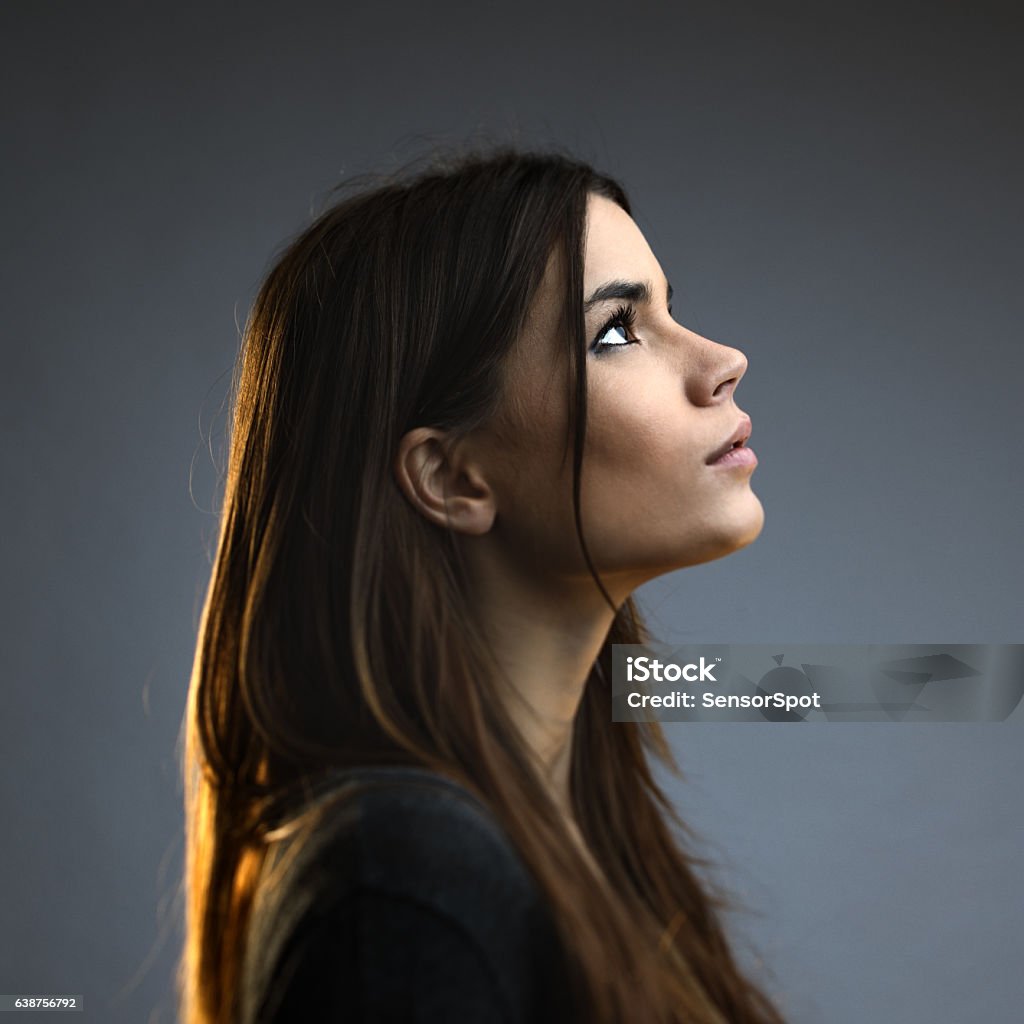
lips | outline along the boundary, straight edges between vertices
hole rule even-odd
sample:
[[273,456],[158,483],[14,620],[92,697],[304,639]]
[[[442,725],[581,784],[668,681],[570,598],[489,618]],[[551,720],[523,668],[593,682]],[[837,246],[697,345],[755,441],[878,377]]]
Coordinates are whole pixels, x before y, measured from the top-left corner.
[[731,449],[745,445],[752,432],[752,422],[749,416],[744,415],[728,439],[707,457],[706,463],[711,464]]

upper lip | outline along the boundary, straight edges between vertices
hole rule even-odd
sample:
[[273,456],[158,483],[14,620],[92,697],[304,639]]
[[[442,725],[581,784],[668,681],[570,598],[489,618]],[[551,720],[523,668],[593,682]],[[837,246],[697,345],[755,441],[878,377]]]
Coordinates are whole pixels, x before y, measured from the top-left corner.
[[734,447],[744,445],[752,433],[752,422],[749,416],[744,415],[739,422],[728,439],[711,454],[706,461],[709,465]]

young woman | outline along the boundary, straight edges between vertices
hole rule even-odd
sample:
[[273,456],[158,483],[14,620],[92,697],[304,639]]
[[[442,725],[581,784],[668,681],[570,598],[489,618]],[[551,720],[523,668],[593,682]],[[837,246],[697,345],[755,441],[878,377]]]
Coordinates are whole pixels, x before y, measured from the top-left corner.
[[757,538],[764,513],[749,484],[754,457],[719,459],[751,432],[733,394],[748,365],[743,353],[690,332],[672,318],[670,288],[617,183],[566,155],[499,150],[450,158],[384,180],[360,181],[293,241],[273,265],[250,312],[234,385],[234,415],[220,536],[199,633],[186,717],[187,931],[180,978],[183,1024],[266,1024],[288,1020],[699,1023],[780,1022],[770,1002],[735,964],[719,919],[721,901],[698,876],[682,823],[651,774],[651,753],[677,771],[658,724],[612,722],[610,688],[611,645],[649,639],[631,593],[659,574],[724,556]]

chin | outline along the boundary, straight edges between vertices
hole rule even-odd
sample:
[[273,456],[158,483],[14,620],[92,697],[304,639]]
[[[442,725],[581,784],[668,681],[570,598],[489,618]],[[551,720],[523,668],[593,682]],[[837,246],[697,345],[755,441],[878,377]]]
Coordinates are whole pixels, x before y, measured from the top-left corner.
[[750,496],[750,510],[744,518],[744,522],[737,525],[738,537],[735,550],[745,547],[754,541],[762,532],[765,516],[763,508],[758,498],[751,491]]
[[704,563],[725,557],[750,545],[761,534],[764,523],[764,510],[756,496],[751,492],[742,509],[736,508],[729,517],[719,522],[713,536],[704,538],[702,543],[697,546],[688,546],[686,551],[680,553],[680,558],[673,568],[681,568]]

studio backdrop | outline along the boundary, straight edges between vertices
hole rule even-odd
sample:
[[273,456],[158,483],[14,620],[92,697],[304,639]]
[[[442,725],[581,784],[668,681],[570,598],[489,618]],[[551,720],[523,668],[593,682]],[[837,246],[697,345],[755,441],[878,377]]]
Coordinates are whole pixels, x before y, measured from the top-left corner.
[[[761,645],[765,671],[808,660],[770,661],[808,645],[1004,645],[1024,642],[1024,459],[1020,442],[1022,263],[1021,14],[1010,4],[526,3],[145,5],[5,2],[0,15],[3,123],[3,588],[0,995],[80,994],[85,1021],[172,1023],[181,929],[182,790],[176,748],[222,488],[230,377],[248,307],[273,254],[323,207],[333,184],[360,171],[391,170],[435,145],[497,140],[570,151],[625,183],[640,227],[675,287],[674,318],[701,334],[742,349],[750,362],[735,399],[751,417],[764,532],[743,552],[652,581],[636,594],[660,641],[669,645]],[[742,909],[729,918],[730,934],[793,1024],[955,1024],[1020,1020],[1024,738],[1020,715],[1001,721],[667,721],[664,728],[686,776],[663,781]]]

